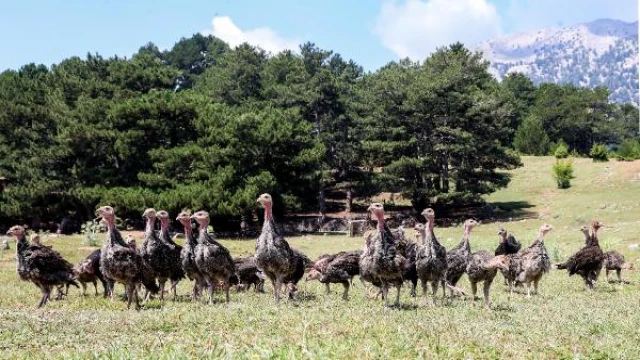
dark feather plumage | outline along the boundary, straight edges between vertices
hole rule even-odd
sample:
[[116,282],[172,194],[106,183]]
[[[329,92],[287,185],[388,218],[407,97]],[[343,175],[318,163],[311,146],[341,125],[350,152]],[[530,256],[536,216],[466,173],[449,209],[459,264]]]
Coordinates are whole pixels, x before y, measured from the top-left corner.
[[470,219],[465,221],[464,226],[464,230],[462,240],[458,245],[446,252],[447,268],[446,280],[448,284],[455,286],[466,271],[471,253],[469,238],[471,230],[479,224],[474,220]]
[[310,272],[307,280],[316,279],[327,286],[327,292],[329,292],[329,283],[342,283],[345,289],[343,295],[344,300],[348,299],[348,293],[353,277],[359,274],[359,262],[362,251],[356,251],[342,252],[331,255],[324,255],[318,258],[310,267]]
[[468,275],[472,290],[472,294],[474,298],[477,292],[477,283],[483,282],[483,291],[485,306],[488,310],[490,308],[489,293],[491,285],[497,273],[498,268],[504,270],[508,269],[508,257],[505,255],[492,256],[488,251],[480,250],[471,255],[466,271]]
[[446,249],[439,243],[433,231],[435,215],[432,209],[426,209],[422,214],[427,220],[427,225],[419,224],[415,224],[416,236],[420,239],[420,244],[417,249],[416,258],[416,267],[419,279],[420,279],[423,291],[423,295],[426,305],[427,297],[427,284],[431,284],[434,304],[438,286],[443,286],[443,297],[448,265]]
[[192,216],[200,224],[199,234],[197,238],[198,243],[195,249],[195,261],[198,268],[209,288],[210,297],[209,302],[213,302],[213,295],[215,284],[219,282],[223,283],[227,303],[230,299],[229,295],[230,279],[235,273],[235,266],[229,251],[223,245],[216,241],[213,235],[207,232],[207,228],[209,221],[209,214],[204,211],[199,211]]
[[[140,308],[138,296],[136,287],[138,283],[142,283],[147,290],[152,294],[156,294],[159,290],[158,286],[155,281],[155,276],[149,272],[141,255],[125,243],[120,233],[115,226],[115,213],[112,207],[105,206],[98,209],[99,214],[107,224],[107,231],[105,244],[101,250],[100,265],[100,269],[103,275],[107,278],[124,284],[128,300],[127,306],[130,307],[131,303],[135,297],[136,305],[136,309]],[[113,285],[109,290],[113,297]]]
[[17,271],[20,278],[25,281],[29,281],[35,284],[42,292],[42,297],[38,307],[44,306],[50,298],[53,287],[72,285],[78,287],[73,270],[73,265],[64,259],[59,253],[48,246],[27,243],[23,227],[15,226],[9,230],[8,234],[16,236],[17,240],[16,246],[17,264]]
[[271,282],[274,288],[274,296],[277,304],[280,300],[280,296],[282,285],[286,283],[285,280],[294,274],[298,268],[299,262],[290,246],[281,234],[275,223],[272,214],[272,197],[268,194],[262,194],[258,199],[265,209],[265,214],[263,228],[256,242],[255,260],[257,265],[264,273]]
[[107,297],[110,286],[100,270],[100,260],[101,250],[99,249],[94,251],[88,256],[74,267],[74,270],[83,289],[83,295],[85,292],[85,284],[89,282],[93,283],[97,293],[97,280],[99,280],[103,286],[104,293],[104,297]]
[[376,216],[378,223],[376,230],[366,233],[365,246],[359,262],[361,278],[368,281],[379,281],[381,284],[382,295],[388,305],[388,289],[390,285],[394,285],[398,290],[395,304],[399,306],[399,300],[401,287],[404,281],[403,274],[406,264],[406,260],[397,250],[396,240],[389,229],[384,222],[384,212],[382,204],[374,203],[368,209]]
[[600,226],[600,222],[594,221],[592,223],[590,236],[586,238],[586,245],[572,256],[563,264],[555,265],[560,269],[566,269],[570,276],[576,274],[580,275],[583,279],[587,288],[592,289],[598,276],[602,268],[604,260],[604,255],[599,243],[597,236],[597,232]]

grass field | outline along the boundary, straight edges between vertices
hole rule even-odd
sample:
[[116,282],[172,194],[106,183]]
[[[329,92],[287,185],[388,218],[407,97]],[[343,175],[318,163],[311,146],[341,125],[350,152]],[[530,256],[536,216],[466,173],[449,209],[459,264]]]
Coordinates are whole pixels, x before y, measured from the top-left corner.
[[[154,300],[139,312],[126,310],[125,302],[107,300],[92,295],[84,297],[74,288],[64,301],[52,301],[42,311],[35,308],[41,294],[34,285],[19,281],[15,272],[15,246],[12,241],[12,250],[0,253],[0,358],[182,358],[197,357],[220,358],[386,358],[560,359],[565,358],[594,359],[640,359],[640,277],[637,270],[624,272],[623,277],[630,283],[623,285],[605,283],[603,274],[594,292],[584,291],[580,277],[568,277],[564,271],[553,271],[542,279],[540,295],[528,299],[520,293],[510,297],[500,274],[495,280],[492,293],[493,312],[484,311],[480,301],[452,300],[441,306],[424,308],[421,301],[409,297],[408,286],[403,287],[402,309],[385,309],[379,300],[367,298],[359,281],[355,282],[348,303],[340,299],[341,286],[334,285],[329,296],[319,283],[301,283],[300,302],[275,306],[271,294],[232,293],[231,304],[225,305],[219,293],[219,302],[213,305],[184,301],[160,303]],[[583,236],[577,229],[594,217],[608,226],[599,233],[603,248],[620,250],[635,267],[640,267],[640,251],[628,249],[628,245],[640,242],[640,163],[593,163],[587,159],[576,159],[573,186],[567,190],[557,190],[550,171],[553,158],[523,158],[525,166],[514,171],[511,186],[487,198],[490,204],[520,217],[526,215],[532,219],[498,223],[485,223],[474,230],[471,240],[473,249],[494,249],[497,242],[497,228],[504,226],[526,245],[533,241],[537,229],[544,221],[556,227],[547,237],[546,246],[556,261],[564,259],[583,244]],[[289,239],[290,243],[313,258],[322,253],[361,248],[363,239],[338,236],[305,236]],[[84,257],[92,250],[82,247],[80,236],[44,240],[74,263]],[[436,229],[438,237],[448,248],[460,241],[462,229],[458,227]],[[234,255],[249,254],[254,250],[255,241],[222,241]],[[183,281],[178,291],[186,296],[190,284]],[[466,277],[459,286],[468,289]]]

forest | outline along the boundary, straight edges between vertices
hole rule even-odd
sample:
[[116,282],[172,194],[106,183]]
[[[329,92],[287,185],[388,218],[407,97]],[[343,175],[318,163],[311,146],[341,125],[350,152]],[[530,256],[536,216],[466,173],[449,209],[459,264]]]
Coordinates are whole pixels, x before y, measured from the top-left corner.
[[0,224],[58,222],[67,215],[85,220],[93,218],[96,205],[117,205],[119,216],[139,218],[143,209],[152,206],[176,213],[184,208],[209,210],[215,219],[252,219],[257,210],[256,195],[267,192],[274,195],[276,214],[307,211],[324,214],[328,195],[343,197],[348,212],[354,203],[381,192],[401,193],[418,210],[428,206],[452,208],[483,203],[482,197],[508,185],[507,171],[521,165],[519,154],[547,155],[563,142],[575,156],[587,156],[594,144],[603,144],[613,151],[622,146],[638,150],[638,108],[632,104],[611,103],[606,87],[587,88],[546,83],[536,86],[524,75],[515,73],[498,82],[489,72],[489,63],[459,43],[442,48],[420,63],[402,59],[369,73],[355,62],[306,42],[297,50],[271,54],[245,43],[233,49],[218,38],[198,34],[179,40],[170,50],[162,51],[150,42],[129,59],[88,54],[86,58],[72,57],[51,66],[28,64],[0,75]]

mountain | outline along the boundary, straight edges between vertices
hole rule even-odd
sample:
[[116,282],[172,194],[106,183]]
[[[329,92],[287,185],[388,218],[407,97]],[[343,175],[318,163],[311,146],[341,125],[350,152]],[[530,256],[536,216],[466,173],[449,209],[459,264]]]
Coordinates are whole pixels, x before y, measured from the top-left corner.
[[520,72],[526,74],[537,84],[542,82],[565,83],[588,87],[605,86],[610,90],[610,100],[617,102],[628,102],[639,103],[638,61],[638,22],[631,23],[608,19],[600,19],[592,22],[563,27],[550,27],[531,32],[505,36],[479,44],[477,49],[483,52],[486,59],[491,62],[491,72],[499,79],[512,72]]

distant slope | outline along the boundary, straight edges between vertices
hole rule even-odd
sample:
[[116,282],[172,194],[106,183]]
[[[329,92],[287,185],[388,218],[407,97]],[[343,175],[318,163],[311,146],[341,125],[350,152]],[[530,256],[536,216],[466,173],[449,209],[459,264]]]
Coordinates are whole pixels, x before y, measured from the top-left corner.
[[563,27],[551,27],[532,32],[506,36],[478,44],[478,48],[492,64],[491,70],[499,79],[512,72],[521,72],[527,75],[537,84],[541,82],[566,83],[589,87],[602,86],[609,88],[612,101],[639,103],[638,62],[638,22],[630,23],[607,19],[600,19],[593,22]]

